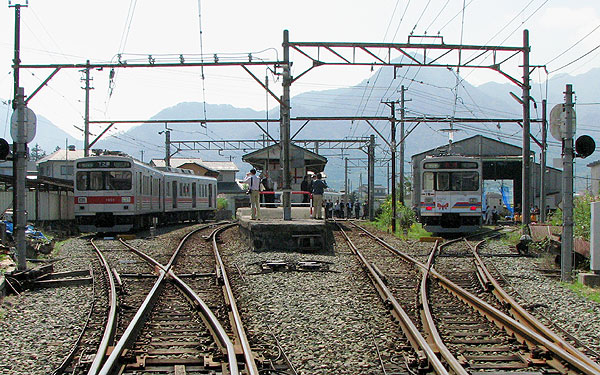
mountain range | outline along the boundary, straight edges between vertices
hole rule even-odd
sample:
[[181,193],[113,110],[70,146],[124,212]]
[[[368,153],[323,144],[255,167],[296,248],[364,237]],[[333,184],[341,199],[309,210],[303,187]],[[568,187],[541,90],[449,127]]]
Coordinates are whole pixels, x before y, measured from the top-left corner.
[[[371,77],[352,87],[307,92],[291,97],[292,117],[377,116],[389,116],[390,108],[381,101],[398,100],[402,86],[406,89],[406,117],[427,115],[444,117],[495,118],[520,118],[522,114],[521,105],[510,96],[510,91],[521,97],[521,90],[514,84],[488,83],[475,87],[448,69],[423,69],[397,68],[395,74],[392,67],[384,67],[374,71]],[[600,68],[577,76],[559,75],[549,80],[547,84],[532,84],[531,95],[537,102],[548,92],[548,112],[555,104],[564,102],[563,92],[567,83],[572,83],[576,93],[578,134],[588,134],[597,139],[598,131],[595,122],[600,108],[592,103],[600,102],[595,84],[600,78]],[[101,140],[93,147],[123,151],[139,159],[162,158],[164,154],[164,123],[145,123]],[[205,126],[195,123],[169,124],[172,141],[261,139],[263,132],[253,123],[210,123]],[[223,104],[206,104],[195,102],[185,102],[159,111],[151,119],[156,120],[204,118],[221,119],[266,118],[265,112]],[[296,139],[336,139],[367,136],[375,133],[365,121],[312,121],[299,132]],[[423,124],[418,125],[406,139],[405,172],[410,171],[410,155],[448,143],[448,133],[442,130],[449,124]],[[521,128],[516,124],[455,124],[455,140],[479,134],[521,146]],[[43,114],[38,116],[37,134],[30,147],[37,143],[49,154],[58,146],[62,148],[67,143],[82,147],[82,141],[74,138],[44,118]],[[326,172],[330,186],[343,189],[344,173],[344,158],[367,158],[363,151],[345,150],[342,156],[339,150],[320,150],[329,160]],[[179,153],[180,157],[198,157],[208,160],[234,160],[242,172],[250,167],[241,162],[241,155],[253,150],[235,152],[191,151]],[[353,188],[357,188],[360,178],[366,183],[366,168],[357,167],[366,164],[357,161],[349,172]],[[0,106],[0,118],[7,118],[3,137],[9,138],[10,123],[8,103],[3,102]],[[549,136],[549,164],[560,155],[560,143]],[[390,158],[386,143],[378,138],[377,159]],[[596,154],[585,160],[578,160],[577,175],[587,175],[586,164],[597,159]],[[388,121],[380,121],[373,124],[389,141],[390,127]],[[387,168],[377,168],[376,183],[386,186]],[[275,139],[279,138],[279,123],[270,123],[269,132]],[[541,118],[541,107],[538,103],[531,111],[532,117]],[[279,109],[275,108],[268,112],[269,118],[279,118]],[[304,123],[292,122],[291,134],[295,133]],[[532,124],[531,133],[539,138],[539,124]],[[539,156],[539,148],[532,142],[532,150]],[[406,130],[412,129],[414,124],[406,122]],[[395,118],[401,118],[398,110]]]

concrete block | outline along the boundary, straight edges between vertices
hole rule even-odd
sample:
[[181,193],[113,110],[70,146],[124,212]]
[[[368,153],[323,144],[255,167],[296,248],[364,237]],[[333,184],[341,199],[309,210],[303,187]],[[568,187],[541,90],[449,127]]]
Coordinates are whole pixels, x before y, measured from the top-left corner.
[[578,276],[578,281],[582,284],[589,287],[596,288],[600,288],[600,274],[592,273],[580,273]]

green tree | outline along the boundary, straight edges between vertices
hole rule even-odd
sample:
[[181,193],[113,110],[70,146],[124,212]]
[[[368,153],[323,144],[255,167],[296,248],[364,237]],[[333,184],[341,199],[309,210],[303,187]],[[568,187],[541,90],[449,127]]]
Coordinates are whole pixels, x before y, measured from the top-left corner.
[[30,160],[35,161],[37,161],[41,159],[46,156],[46,152],[36,143],[34,147],[30,150]]
[[[396,202],[397,222],[398,226],[402,229],[405,235],[413,224],[416,223],[416,216],[413,210],[405,206],[399,202]],[[387,229],[391,229],[392,216],[392,203],[391,196],[387,196],[386,200],[380,207],[380,213],[377,217],[376,221],[378,222],[379,226],[385,227]]]
[[[599,197],[592,196],[589,192],[582,196],[575,197],[574,201],[573,214],[574,225],[573,230],[574,236],[583,238],[589,241],[590,235],[591,205],[591,202],[600,201]],[[560,226],[563,224],[562,219],[563,214],[561,209],[558,209],[549,219],[550,224]]]

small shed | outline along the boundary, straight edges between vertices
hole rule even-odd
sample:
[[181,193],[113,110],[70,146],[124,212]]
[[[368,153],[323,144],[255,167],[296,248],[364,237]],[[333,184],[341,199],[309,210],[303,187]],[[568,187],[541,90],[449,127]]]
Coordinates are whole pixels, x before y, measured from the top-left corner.
[[590,167],[591,177],[591,191],[592,195],[596,196],[600,195],[600,159],[599,161],[595,161],[586,165]]

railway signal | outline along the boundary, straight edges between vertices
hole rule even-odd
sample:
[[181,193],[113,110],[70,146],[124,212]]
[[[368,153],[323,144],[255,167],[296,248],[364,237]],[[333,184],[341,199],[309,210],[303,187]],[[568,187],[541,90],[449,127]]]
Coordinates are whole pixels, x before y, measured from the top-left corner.
[[595,150],[595,142],[592,137],[587,135],[583,135],[578,137],[575,143],[575,157],[585,158],[591,155]]
[[0,160],[7,160],[10,153],[10,148],[9,144],[5,139],[1,138],[0,139]]

